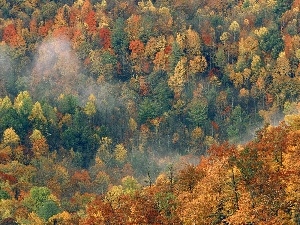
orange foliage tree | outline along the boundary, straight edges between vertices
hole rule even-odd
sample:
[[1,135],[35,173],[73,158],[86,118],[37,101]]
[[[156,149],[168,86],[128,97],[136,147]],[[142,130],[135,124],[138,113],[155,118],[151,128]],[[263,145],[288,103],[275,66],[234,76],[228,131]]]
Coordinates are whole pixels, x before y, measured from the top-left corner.
[[25,45],[25,41],[21,35],[17,32],[16,26],[12,23],[11,23],[4,27],[2,40],[10,45],[10,46],[15,47],[19,47],[23,45]]

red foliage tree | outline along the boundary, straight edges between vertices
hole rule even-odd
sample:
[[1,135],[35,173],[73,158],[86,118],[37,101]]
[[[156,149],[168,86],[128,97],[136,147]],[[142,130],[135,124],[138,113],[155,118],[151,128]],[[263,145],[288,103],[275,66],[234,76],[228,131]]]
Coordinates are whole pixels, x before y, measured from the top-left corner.
[[34,17],[30,22],[29,27],[30,32],[33,33],[37,33],[38,32],[37,25],[37,21]]
[[102,27],[101,29],[100,27],[99,34],[100,38],[100,42],[103,48],[104,49],[106,50],[111,48],[111,32],[108,28],[104,27]]
[[218,131],[219,130],[219,126],[217,122],[213,121],[212,120],[211,124],[215,131]]
[[206,24],[207,29],[203,29],[202,33],[201,31],[201,36],[204,44],[207,46],[211,46],[213,43],[213,39],[212,34],[209,29],[209,27],[210,29],[209,24]]
[[13,25],[12,23],[8,25],[4,28],[3,33],[3,41],[9,43],[10,43],[11,39],[18,34],[17,33],[14,23]]
[[62,37],[67,38],[67,40],[70,36],[70,31],[69,27],[65,26],[60,26],[62,27],[59,27],[53,30],[52,36],[55,37],[59,38]]
[[82,193],[86,192],[90,187],[91,185],[91,178],[87,170],[82,170],[80,171],[75,171],[71,179],[71,185],[77,189]]
[[143,76],[142,75],[139,79],[140,87],[139,91],[140,95],[144,96],[148,94],[149,92],[149,88],[148,84],[145,80],[145,77]]
[[47,36],[49,31],[51,28],[53,24],[53,21],[51,20],[47,20],[43,25],[38,28],[38,34],[42,36],[43,37]]
[[79,9],[75,7],[71,7],[69,15],[69,22],[70,26],[74,26],[78,20],[79,14],[80,16],[80,11]]
[[25,42],[22,36],[19,35],[15,26],[13,23],[11,23],[4,27],[3,31],[3,35],[2,40],[7,43],[11,46],[13,47],[17,47],[25,44]]
[[0,179],[6,181],[10,182],[8,183],[10,184],[14,184],[18,182],[17,178],[15,176],[8,174],[4,173],[0,171]]
[[132,51],[132,55],[134,54],[138,55],[144,51],[144,46],[143,42],[142,42],[139,40],[134,40],[132,41],[131,41],[129,45],[129,49]]
[[142,72],[146,73],[150,73],[151,72],[150,69],[150,63],[148,61],[144,61],[142,64],[142,68],[141,66]]
[[165,55],[166,54],[170,54],[172,51],[172,46],[171,45],[167,45],[164,50]]
[[285,34],[283,39],[284,41],[284,51],[287,58],[289,58],[293,50],[293,47],[292,36],[291,36],[287,34]]
[[84,22],[85,20],[85,22],[88,26],[88,31],[90,34],[94,34],[97,30],[97,23],[95,13],[96,12],[92,10],[88,12],[87,17],[86,15]]
[[99,197],[97,198],[89,204],[87,205],[86,212],[87,216],[82,220],[80,224],[85,225],[108,224],[107,223],[109,220],[109,218],[113,218],[113,210],[110,204],[107,202],[102,201]]

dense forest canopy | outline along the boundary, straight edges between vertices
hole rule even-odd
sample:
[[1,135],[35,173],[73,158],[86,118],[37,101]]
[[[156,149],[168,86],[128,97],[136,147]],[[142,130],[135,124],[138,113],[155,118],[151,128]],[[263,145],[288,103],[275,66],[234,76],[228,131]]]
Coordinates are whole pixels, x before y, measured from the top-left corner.
[[61,1],[39,0],[0,0],[0,224],[300,224],[299,195],[298,190],[300,174],[299,156],[300,70],[300,0],[229,0],[225,1],[205,0],[128,0],[67,0]]

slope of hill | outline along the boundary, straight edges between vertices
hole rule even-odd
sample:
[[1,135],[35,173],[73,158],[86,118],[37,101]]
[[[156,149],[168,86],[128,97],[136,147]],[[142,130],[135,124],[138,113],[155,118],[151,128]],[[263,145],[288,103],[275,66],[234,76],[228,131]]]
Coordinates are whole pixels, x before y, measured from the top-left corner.
[[[113,0],[109,1],[81,0],[50,1],[46,0],[0,0],[0,133],[0,218],[6,223],[16,221],[21,224],[254,224],[299,224],[297,187],[299,175],[297,168],[297,143],[300,83],[300,47],[299,0],[283,0],[258,1],[250,0],[231,1],[159,0],[131,1]],[[286,123],[279,123],[285,118]]]

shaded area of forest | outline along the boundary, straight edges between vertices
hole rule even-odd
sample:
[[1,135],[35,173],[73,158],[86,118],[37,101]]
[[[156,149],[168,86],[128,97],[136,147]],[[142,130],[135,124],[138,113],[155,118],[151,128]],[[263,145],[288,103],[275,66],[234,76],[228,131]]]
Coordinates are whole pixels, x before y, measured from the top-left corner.
[[[258,224],[264,221],[288,221],[292,224],[299,224],[298,197],[295,193],[299,175],[295,168],[289,173],[288,165],[298,150],[292,143],[282,144],[289,137],[297,138],[299,106],[300,72],[299,0],[256,1],[248,0],[218,2],[211,0],[198,1],[190,0],[123,1],[119,0],[105,1],[82,0],[72,1],[27,0],[21,1],[0,0],[0,136],[0,198],[4,205],[0,207],[0,218],[27,224],[71,224],[144,224]],[[254,132],[265,124],[271,124],[261,130],[258,136]],[[266,190],[264,184],[274,185],[274,191]],[[211,199],[211,205],[202,205],[205,198]],[[287,123],[275,127],[285,116]],[[198,212],[188,218],[193,211]],[[259,205],[263,201],[267,206]]]

